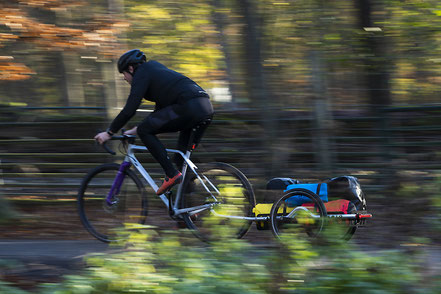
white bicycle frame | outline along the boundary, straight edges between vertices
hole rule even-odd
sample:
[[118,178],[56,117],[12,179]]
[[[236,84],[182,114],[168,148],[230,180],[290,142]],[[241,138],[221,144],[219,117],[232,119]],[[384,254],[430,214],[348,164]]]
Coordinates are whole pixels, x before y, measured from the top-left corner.
[[[187,151],[185,154],[179,150],[171,149],[166,149],[167,152],[179,154],[184,159],[184,163],[182,173],[184,180],[189,168],[193,172],[202,184],[205,189],[213,198],[215,202],[194,207],[179,209],[178,204],[182,196],[183,183],[179,184],[177,194],[174,203],[171,203],[173,207],[170,207],[170,202],[165,194],[160,195],[159,197],[169,210],[172,210],[175,216],[177,216],[183,213],[188,213],[191,215],[195,214],[207,209],[211,209],[214,205],[219,203],[214,194],[220,195],[219,190],[210,182],[208,178],[202,175],[203,179],[201,177],[197,172],[197,167],[190,159],[191,152]],[[135,151],[141,151],[148,152],[148,149],[144,146],[128,144],[127,149],[127,154],[124,160],[125,162],[129,162],[133,165],[152,188],[156,192],[159,188],[153,179],[138,160],[135,155]]]

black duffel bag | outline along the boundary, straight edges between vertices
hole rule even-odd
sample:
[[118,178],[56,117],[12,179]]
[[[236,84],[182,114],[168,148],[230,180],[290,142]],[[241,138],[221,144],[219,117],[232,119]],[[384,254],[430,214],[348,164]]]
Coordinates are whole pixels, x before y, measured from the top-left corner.
[[328,185],[328,194],[329,200],[338,199],[345,199],[350,201],[356,206],[357,210],[366,210],[366,201],[365,196],[362,190],[357,178],[352,176],[341,176],[330,179],[326,182]]

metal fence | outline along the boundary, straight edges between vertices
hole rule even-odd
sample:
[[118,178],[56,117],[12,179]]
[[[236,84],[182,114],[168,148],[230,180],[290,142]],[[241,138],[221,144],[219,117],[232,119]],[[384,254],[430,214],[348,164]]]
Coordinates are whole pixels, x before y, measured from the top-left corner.
[[[275,110],[275,120],[270,123],[261,120],[261,111],[249,110],[219,112],[206,134],[200,147],[194,154],[195,162],[225,161],[237,165],[250,179],[257,189],[263,186],[270,177],[291,177],[307,181],[314,181],[344,174],[357,176],[366,189],[377,192],[403,177],[434,177],[441,169],[441,152],[437,149],[441,142],[441,106],[387,108],[370,117],[353,112],[335,114],[325,129],[318,130],[311,113],[307,111],[289,110]],[[21,201],[58,201],[62,200],[71,201],[75,198],[80,181],[89,168],[106,162],[121,161],[123,155],[111,156],[93,142],[92,138],[99,129],[105,129],[108,123],[98,109],[89,109],[76,117],[51,115],[48,120],[32,119],[31,111],[56,111],[56,109],[26,109],[21,109],[19,113],[26,113],[25,119],[18,115],[11,115],[0,123],[0,184],[2,196]],[[159,180],[162,175],[158,164],[147,155],[141,155],[141,160],[152,169]],[[174,147],[175,135],[169,134],[160,137],[168,147]],[[326,136],[326,149],[317,147],[317,136]]]

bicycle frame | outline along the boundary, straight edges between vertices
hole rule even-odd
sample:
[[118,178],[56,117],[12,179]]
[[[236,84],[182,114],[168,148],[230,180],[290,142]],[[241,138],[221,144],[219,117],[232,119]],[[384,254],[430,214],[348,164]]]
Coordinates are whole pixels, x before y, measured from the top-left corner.
[[[200,181],[207,192],[212,196],[215,201],[211,203],[189,208],[181,209],[177,208],[182,195],[183,183],[179,184],[177,194],[174,203],[170,202],[165,194],[160,195],[159,197],[168,209],[172,210],[174,215],[178,215],[185,213],[195,214],[206,209],[211,209],[212,206],[218,203],[214,193],[220,194],[217,188],[210,182],[208,178],[203,175],[204,181],[197,172],[197,167],[190,159],[191,152],[187,151],[185,154],[179,150],[171,149],[166,149],[167,152],[179,154],[184,159],[184,163],[182,173],[184,180],[189,168],[191,172],[193,172]],[[124,178],[124,171],[133,165],[152,188],[156,192],[159,188],[153,179],[138,160],[135,155],[135,151],[148,152],[148,149],[144,146],[128,144],[127,149],[127,154],[120,168],[109,193],[106,200],[109,205],[113,204],[112,197],[120,188]],[[211,191],[209,187],[213,188]]]

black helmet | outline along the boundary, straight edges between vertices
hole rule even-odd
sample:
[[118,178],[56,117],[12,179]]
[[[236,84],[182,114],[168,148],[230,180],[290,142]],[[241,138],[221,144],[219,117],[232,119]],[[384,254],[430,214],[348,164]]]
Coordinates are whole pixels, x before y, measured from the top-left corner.
[[128,51],[121,56],[118,61],[118,69],[120,73],[121,73],[126,70],[129,66],[130,65],[134,65],[140,63],[142,63],[146,61],[146,57],[144,53],[138,49],[134,49],[129,51]]

